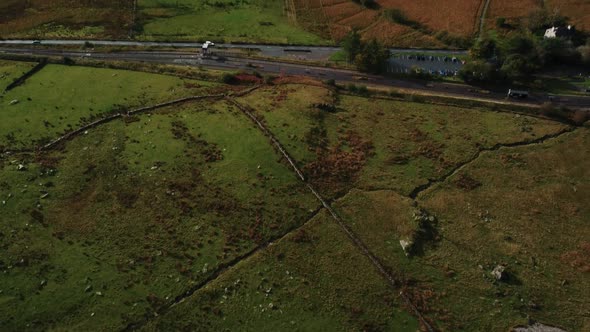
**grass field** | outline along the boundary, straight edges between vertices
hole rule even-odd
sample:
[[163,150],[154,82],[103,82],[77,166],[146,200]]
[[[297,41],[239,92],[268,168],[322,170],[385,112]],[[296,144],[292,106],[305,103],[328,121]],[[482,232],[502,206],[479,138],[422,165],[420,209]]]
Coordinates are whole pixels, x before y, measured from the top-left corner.
[[[588,244],[590,211],[586,203],[590,188],[590,177],[586,163],[589,151],[585,146],[590,138],[590,132],[585,128],[541,145],[524,148],[503,149],[492,153],[487,153],[444,183],[435,187],[420,198],[421,204],[439,217],[440,240],[432,251],[412,261],[412,270],[422,262],[428,262],[439,275],[449,270],[449,282],[439,283],[444,278],[429,277],[430,272],[424,271],[422,278],[430,279],[434,288],[447,297],[433,303],[433,307],[444,308],[450,303],[462,303],[463,315],[456,314],[470,321],[478,320],[482,329],[508,328],[510,323],[519,319],[525,320],[527,315],[536,320],[563,327],[567,330],[587,330],[590,326],[587,309],[590,304],[585,294],[590,286],[588,276]],[[509,276],[508,282],[491,282],[489,273],[496,264],[506,264]],[[482,185],[471,191],[458,186],[459,181],[468,177],[474,179]]]
[[[0,174],[1,195],[6,201],[2,206],[1,233],[11,240],[4,242],[0,259],[3,271],[0,317],[3,330],[79,328],[86,330],[119,329],[171,302],[174,297],[209,277],[219,266],[249,252],[258,246],[306,220],[317,204],[286,167],[276,162],[276,156],[264,137],[239,113],[226,104],[198,103],[164,110],[161,115],[146,116],[131,122],[117,121],[101,127],[67,144],[63,151],[33,156],[20,155],[3,160]],[[18,171],[13,158],[26,165],[27,171]]]
[[[208,82],[180,79],[176,77],[127,71],[80,67],[72,67],[57,65],[49,65],[27,80],[25,84],[4,94],[0,99],[0,113],[4,120],[0,122],[0,145],[15,148],[32,148],[34,143],[48,140],[69,129],[76,128],[79,124],[107,113],[128,108],[151,105],[160,102],[204,93],[216,85]],[[15,105],[10,105],[13,100],[20,101]]]
[[303,30],[289,22],[283,11],[283,1],[277,0],[268,1],[256,0],[237,2],[224,0],[218,1],[213,5],[205,1],[185,1],[168,0],[164,1],[140,0],[139,3],[141,20],[143,28],[138,38],[145,39],[176,39],[200,41],[211,40],[229,42],[245,42],[254,43],[258,42],[284,44],[324,44],[330,42]]
[[[367,189],[389,188],[408,195],[413,189],[445,174],[459,164],[471,158],[477,151],[497,144],[531,140],[562,130],[565,126],[553,122],[518,116],[508,113],[497,113],[482,109],[470,109],[395,101],[375,100],[359,97],[336,95],[331,90],[299,85],[285,85],[261,90],[243,98],[244,102],[253,107],[296,159],[300,161],[311,177],[318,177],[328,191],[341,191],[352,186]],[[323,111],[316,106],[321,103],[333,104],[335,108],[334,112]],[[323,164],[319,169],[318,161]]]
[[360,331],[364,330],[383,331],[416,331],[418,323],[403,309],[396,291],[391,290],[370,264],[351,244],[324,210],[298,231],[280,240],[267,249],[248,258],[168,313],[154,320],[142,330],[149,331],[176,330],[215,330],[280,331],[309,331],[313,330],[336,331]]
[[268,1],[254,0],[236,2],[227,0],[212,2],[205,1],[173,0],[156,1],[152,0],[139,0],[136,14],[131,0],[120,1],[108,0],[74,2],[66,0],[33,0],[25,2],[11,0],[0,4],[0,35],[4,38],[72,38],[107,39],[176,40],[199,41],[210,40],[230,42],[237,42],[289,44],[326,44],[331,42],[305,31],[289,20],[284,12],[283,1],[277,0]]
[[0,35],[5,38],[127,38],[133,26],[133,0],[120,1],[116,0],[81,1],[57,0],[31,0],[27,1],[13,0],[4,0],[0,5]]
[[[142,330],[239,330],[417,331],[417,318],[399,296],[401,290],[430,322],[439,330],[503,331],[532,319],[574,331],[587,329],[588,251],[588,207],[584,205],[590,186],[587,162],[590,131],[539,118],[480,108],[465,108],[349,95],[311,80],[281,78],[236,100],[259,116],[303,170],[310,183],[326,197],[343,221],[397,282],[393,288],[281,158],[267,137],[235,106],[227,100],[194,101],[99,125],[48,152],[0,153],[0,330],[122,330],[129,324],[146,322]],[[117,105],[133,107],[212,90],[245,88],[130,71],[77,67],[49,66],[3,97],[0,121],[13,134],[3,138],[8,149],[30,147],[37,138],[51,139],[91,114],[104,114]],[[489,273],[497,264],[505,264],[509,278],[496,281]],[[93,77],[92,83],[80,84],[84,77]],[[45,126],[48,114],[57,119]],[[8,105],[16,97],[22,102]]]
[[0,60],[0,91],[2,92],[15,80],[34,67],[35,65],[34,63],[18,62],[14,61]]

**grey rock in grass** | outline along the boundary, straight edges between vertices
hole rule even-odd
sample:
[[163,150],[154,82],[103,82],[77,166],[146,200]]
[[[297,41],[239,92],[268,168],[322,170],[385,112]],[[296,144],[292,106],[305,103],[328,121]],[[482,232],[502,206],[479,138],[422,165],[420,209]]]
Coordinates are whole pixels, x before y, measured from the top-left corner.
[[401,239],[399,242],[406,256],[410,256],[413,244],[413,241],[409,240]]
[[492,271],[491,273],[494,278],[499,281],[502,281],[507,279],[507,275],[506,268],[504,265],[497,265]]

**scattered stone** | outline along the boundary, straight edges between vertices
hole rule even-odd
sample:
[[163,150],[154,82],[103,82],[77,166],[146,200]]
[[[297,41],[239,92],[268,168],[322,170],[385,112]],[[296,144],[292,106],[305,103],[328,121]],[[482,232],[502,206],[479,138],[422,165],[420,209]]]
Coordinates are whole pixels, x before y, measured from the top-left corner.
[[411,240],[405,240],[403,239],[399,241],[399,242],[406,256],[410,256],[413,243]]
[[94,293],[96,294],[95,295],[99,296],[103,296],[102,292],[98,291]]
[[26,171],[27,169],[25,165],[21,164],[20,163],[17,167],[17,170],[20,171]]
[[49,195],[49,193],[45,193],[39,198],[43,199],[47,198]]
[[19,100],[15,99],[16,100],[12,100],[10,103],[10,105],[15,105],[19,103]]
[[491,273],[494,278],[499,281],[502,281],[507,279],[507,272],[504,270],[506,269],[505,266],[501,265],[497,265],[492,271]]

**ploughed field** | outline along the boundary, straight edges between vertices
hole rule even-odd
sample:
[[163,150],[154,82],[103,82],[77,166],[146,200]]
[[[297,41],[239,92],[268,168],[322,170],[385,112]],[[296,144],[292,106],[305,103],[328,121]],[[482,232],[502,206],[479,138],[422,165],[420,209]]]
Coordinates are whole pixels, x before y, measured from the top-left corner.
[[[590,328],[588,317],[590,211],[585,203],[590,190],[588,130],[540,118],[481,108],[468,108],[350,95],[318,82],[282,77],[249,92],[249,86],[225,86],[220,83],[132,71],[50,65],[0,98],[0,125],[0,165],[0,329],[6,331],[61,329],[100,330],[246,330],[415,331],[421,326],[416,311],[433,327],[440,330],[503,331],[532,320],[573,331]],[[44,151],[38,148],[63,134],[106,116],[188,96],[210,96],[114,119],[86,130]],[[275,136],[303,173],[308,183],[301,182],[275,146],[242,110],[248,110]],[[341,226],[306,186],[313,186],[343,220]],[[31,64],[3,62],[0,72],[18,73]],[[382,264],[393,286],[351,236],[357,240]],[[505,267],[499,280],[490,272],[499,266]],[[84,77],[101,78],[80,84]]]

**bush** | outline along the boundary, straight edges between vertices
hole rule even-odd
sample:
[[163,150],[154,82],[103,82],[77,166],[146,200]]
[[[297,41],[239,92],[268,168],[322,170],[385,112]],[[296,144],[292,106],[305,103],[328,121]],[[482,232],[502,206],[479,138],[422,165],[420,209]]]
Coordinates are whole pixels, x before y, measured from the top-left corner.
[[366,96],[370,94],[370,93],[367,87],[363,85],[357,87],[357,93],[360,95]]
[[273,85],[274,83],[274,79],[275,81],[276,76],[270,75],[265,77],[265,83],[268,85]]
[[70,66],[75,64],[75,61],[72,59],[68,57],[64,57],[63,59],[63,63],[66,65]]
[[223,74],[221,81],[226,84],[236,84],[237,82],[236,75],[234,74],[227,73]]

